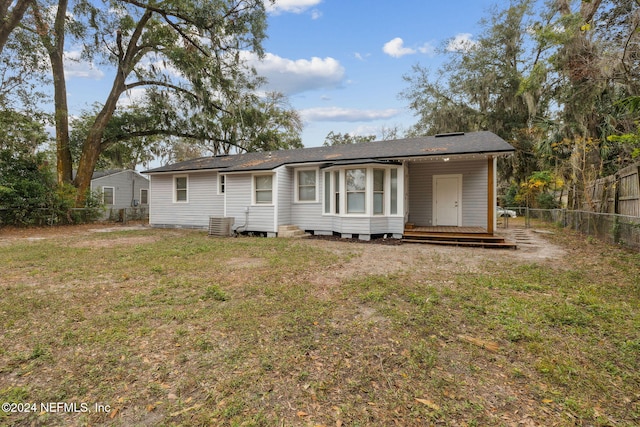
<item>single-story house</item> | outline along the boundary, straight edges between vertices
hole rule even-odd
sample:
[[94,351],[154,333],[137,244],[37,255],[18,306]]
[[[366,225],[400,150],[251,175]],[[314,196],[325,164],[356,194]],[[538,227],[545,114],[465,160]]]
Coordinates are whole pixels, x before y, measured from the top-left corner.
[[92,176],[91,185],[91,191],[96,192],[100,195],[101,201],[105,208],[105,212],[102,219],[119,219],[121,209],[134,209],[137,216],[146,214],[149,206],[149,179],[134,170],[104,170],[94,172]]
[[312,234],[356,237],[368,241],[372,236],[385,235],[401,239],[408,223],[419,226],[480,227],[492,235],[495,227],[497,157],[508,155],[516,149],[490,131],[470,133],[454,133],[423,137],[345,145],[203,157],[144,171],[150,178],[150,210],[149,225],[157,227],[171,227],[208,228],[211,218],[231,218],[234,230],[277,236],[283,225],[293,225]]

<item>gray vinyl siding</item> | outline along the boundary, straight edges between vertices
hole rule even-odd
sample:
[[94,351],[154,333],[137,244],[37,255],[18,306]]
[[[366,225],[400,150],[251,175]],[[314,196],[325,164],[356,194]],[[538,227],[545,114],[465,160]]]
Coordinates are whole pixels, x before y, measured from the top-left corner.
[[295,176],[297,169],[289,168],[290,172],[290,188],[289,192],[290,198],[290,222],[285,222],[280,218],[280,225],[291,224],[298,226],[301,230],[318,231],[331,231],[332,217],[323,215],[324,179],[323,171],[320,169],[316,169],[317,174],[316,177],[316,196],[317,198],[315,202],[295,202],[297,188],[295,188]]
[[[297,226],[301,229],[316,232],[320,234],[334,233],[360,235],[383,234],[402,234],[404,227],[404,218],[396,216],[369,216],[347,215],[338,216],[324,213],[323,209],[324,191],[324,171],[320,169],[317,176],[317,201],[313,203],[306,202],[300,203],[295,203],[295,193],[296,189],[294,184],[291,192],[292,196],[291,215],[293,219],[291,223]],[[295,169],[290,180],[294,181]],[[400,173],[399,179],[402,179],[402,171]]]
[[356,217],[344,216],[342,217],[329,217],[330,223],[326,229],[311,228],[312,230],[321,231],[329,230],[341,234],[366,235],[393,234],[403,234],[404,228],[404,221],[403,217],[388,217],[384,216],[366,217]]
[[277,170],[278,177],[277,182],[277,191],[278,199],[277,208],[278,218],[277,216],[278,225],[288,225],[292,224],[292,217],[297,218],[292,212],[292,205],[294,202],[294,169],[286,167],[282,167]]
[[[254,175],[250,174],[230,174],[226,176],[226,217],[234,217],[235,221],[233,228],[238,228],[245,224],[244,231],[260,232],[275,232],[275,205],[259,205],[253,204],[253,185],[252,181]],[[278,196],[277,185],[277,176],[274,174],[273,183],[273,192],[272,194],[274,202]]]
[[103,219],[116,215],[119,210],[122,209],[134,207],[134,200],[138,200],[138,208],[146,208],[146,205],[143,206],[139,205],[140,201],[140,189],[149,188],[149,180],[135,172],[131,170],[126,170],[91,180],[91,190],[101,192],[103,187],[112,187],[114,190],[114,204],[105,206],[105,211]]
[[476,226],[487,227],[487,200],[488,172],[486,159],[478,159],[480,160],[440,162],[410,162],[409,167],[409,222],[419,225],[430,226],[433,222],[433,175],[462,174],[462,226]]
[[[208,228],[210,216],[224,216],[224,195],[217,195],[217,172],[207,172],[184,174],[159,174],[151,176],[150,201],[150,215],[149,222],[151,226],[168,227],[172,226],[179,227]],[[174,176],[188,176],[187,193],[188,202],[174,202]]]

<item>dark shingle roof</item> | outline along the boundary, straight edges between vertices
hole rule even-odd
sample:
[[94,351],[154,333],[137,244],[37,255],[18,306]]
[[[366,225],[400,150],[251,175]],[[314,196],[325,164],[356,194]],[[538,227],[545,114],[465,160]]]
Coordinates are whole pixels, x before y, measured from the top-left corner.
[[224,156],[204,157],[190,160],[145,171],[142,173],[180,172],[204,170],[223,170],[227,172],[256,171],[270,170],[286,164],[323,163],[342,163],[364,159],[369,159],[373,161],[435,156],[459,155],[485,153],[491,154],[509,153],[515,151],[512,146],[492,132],[484,131],[471,133],[458,133],[385,141],[368,142],[356,144],[306,148],[265,152],[256,152]]
[[96,179],[115,174],[124,171],[124,169],[113,169],[111,170],[101,170],[95,171],[92,175],[92,179]]

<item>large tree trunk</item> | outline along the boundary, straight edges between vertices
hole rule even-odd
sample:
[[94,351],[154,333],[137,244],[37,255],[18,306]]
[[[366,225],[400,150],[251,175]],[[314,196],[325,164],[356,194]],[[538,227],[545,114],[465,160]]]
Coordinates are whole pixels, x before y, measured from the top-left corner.
[[66,80],[64,70],[64,60],[65,22],[68,4],[68,0],[59,0],[52,36],[37,6],[33,7],[38,34],[47,50],[51,62],[54,88],[55,119],[56,133],[57,175],[57,180],[59,184],[72,182],[72,158],[69,143],[69,128]]
[[56,138],[57,168],[57,180],[59,184],[71,183],[72,179],[72,158],[69,143],[69,128],[66,83],[64,75],[64,68],[62,54],[62,50],[54,55],[50,55],[51,59],[54,79],[54,86]]
[[138,51],[137,43],[141,36],[146,24],[154,13],[147,9],[134,30],[127,49],[123,47],[121,33],[117,32],[118,58],[118,67],[111,90],[105,103],[95,120],[82,147],[82,151],[76,176],[73,183],[77,189],[76,207],[84,207],[87,195],[90,188],[92,176],[99,157],[105,146],[103,142],[104,132],[115,111],[119,98],[126,88],[125,82]]
[[76,207],[84,207],[87,195],[90,188],[92,176],[99,157],[105,147],[103,143],[104,132],[115,111],[119,97],[125,91],[125,82],[124,73],[118,72],[115,79],[110,93],[102,109],[97,116],[83,144],[77,172],[73,182],[77,190]]

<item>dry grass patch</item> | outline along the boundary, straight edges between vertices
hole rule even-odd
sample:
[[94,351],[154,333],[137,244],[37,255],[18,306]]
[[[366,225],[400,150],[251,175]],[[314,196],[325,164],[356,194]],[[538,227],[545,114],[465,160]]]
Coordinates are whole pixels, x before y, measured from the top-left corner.
[[14,404],[56,402],[88,405],[88,411],[0,412],[0,425],[221,425],[236,426],[309,425],[379,426],[398,425],[634,425],[640,423],[640,256],[614,247],[586,243],[583,237],[559,232],[549,237],[568,254],[562,259],[522,258],[520,252],[405,245],[387,247],[371,244],[255,238],[219,239],[188,230],[133,230],[120,232],[50,235],[44,240],[16,239],[0,247],[0,291],[0,401]]

